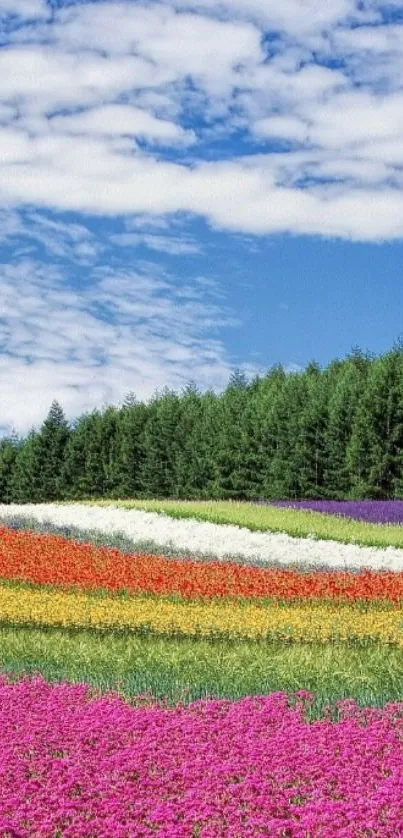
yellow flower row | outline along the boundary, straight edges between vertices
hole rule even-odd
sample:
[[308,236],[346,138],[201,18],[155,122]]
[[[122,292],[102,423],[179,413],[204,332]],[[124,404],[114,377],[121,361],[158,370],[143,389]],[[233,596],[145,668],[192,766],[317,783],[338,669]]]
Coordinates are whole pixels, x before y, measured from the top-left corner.
[[0,622],[16,624],[35,624],[66,627],[123,628],[134,630],[147,629],[159,634],[174,633],[208,636],[220,634],[253,639],[272,637],[304,641],[311,640],[326,641],[332,639],[374,639],[403,646],[403,612],[399,610],[362,610],[353,606],[327,603],[311,603],[286,606],[274,603],[266,606],[248,602],[174,601],[139,596],[123,599],[110,596],[96,597],[77,592],[28,589],[0,585]]

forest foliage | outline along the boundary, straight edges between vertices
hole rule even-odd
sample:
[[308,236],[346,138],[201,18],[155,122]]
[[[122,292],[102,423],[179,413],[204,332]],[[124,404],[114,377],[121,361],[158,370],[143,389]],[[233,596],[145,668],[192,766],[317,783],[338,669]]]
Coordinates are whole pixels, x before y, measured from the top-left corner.
[[59,402],[54,401],[42,426],[22,438],[14,434],[0,441],[0,501],[21,503],[92,498],[127,498],[252,499],[315,498],[324,499],[403,498],[403,347],[400,342],[388,352],[377,357],[356,348],[343,360],[335,360],[322,369],[313,361],[302,372],[286,373],[279,364],[249,382],[239,370],[232,374],[224,393],[200,392],[192,382],[179,393],[165,388],[146,403],[129,394],[121,407],[110,406],[84,414],[70,425]]

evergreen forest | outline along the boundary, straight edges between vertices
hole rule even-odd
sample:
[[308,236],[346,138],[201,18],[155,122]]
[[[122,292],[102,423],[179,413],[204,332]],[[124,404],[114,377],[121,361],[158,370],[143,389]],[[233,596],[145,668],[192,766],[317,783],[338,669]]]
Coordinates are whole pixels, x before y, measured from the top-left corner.
[[273,366],[265,375],[249,380],[239,370],[233,373],[224,392],[200,392],[192,382],[179,393],[164,388],[145,403],[129,393],[121,407],[110,406],[84,414],[71,424],[66,420],[62,406],[54,400],[43,425],[23,438],[14,433],[0,441],[0,502],[44,502],[98,498],[106,498],[273,499],[384,499],[403,498],[403,346],[400,342],[389,351],[376,357],[355,347],[344,360],[334,360],[323,370],[313,361],[301,372],[286,373],[280,365]]

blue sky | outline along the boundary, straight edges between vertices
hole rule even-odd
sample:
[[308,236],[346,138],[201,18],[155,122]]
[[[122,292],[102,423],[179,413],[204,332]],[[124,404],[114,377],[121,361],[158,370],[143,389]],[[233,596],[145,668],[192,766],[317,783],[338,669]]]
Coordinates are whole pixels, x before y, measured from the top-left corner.
[[1,393],[0,430],[14,427],[21,433],[41,423],[53,398],[58,398],[70,419],[96,406],[120,402],[129,390],[145,400],[165,385],[178,390],[191,379],[202,388],[222,389],[236,366],[251,376],[280,361],[288,370],[302,368],[314,358],[323,366],[358,345],[375,353],[385,352],[403,332],[403,189],[403,17],[401,0],[331,0],[157,0],[153,2],[47,2],[43,0],[0,0],[0,375]]

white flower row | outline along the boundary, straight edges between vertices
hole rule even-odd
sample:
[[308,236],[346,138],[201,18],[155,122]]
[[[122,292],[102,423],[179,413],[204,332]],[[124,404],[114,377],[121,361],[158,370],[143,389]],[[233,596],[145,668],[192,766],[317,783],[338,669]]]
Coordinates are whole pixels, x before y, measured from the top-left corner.
[[252,532],[247,529],[232,525],[225,525],[203,522],[193,519],[174,519],[162,514],[124,508],[91,506],[76,504],[65,505],[47,504],[0,505],[0,518],[3,522],[16,517],[33,519],[39,523],[50,523],[55,526],[76,528],[81,531],[93,530],[107,534],[123,534],[134,543],[151,540],[162,547],[186,551],[202,555],[213,555],[219,559],[227,559],[237,557],[262,564],[277,563],[284,565],[296,564],[329,568],[359,568],[403,570],[403,550],[391,547],[384,548],[368,547],[310,538],[296,538],[283,533]]

